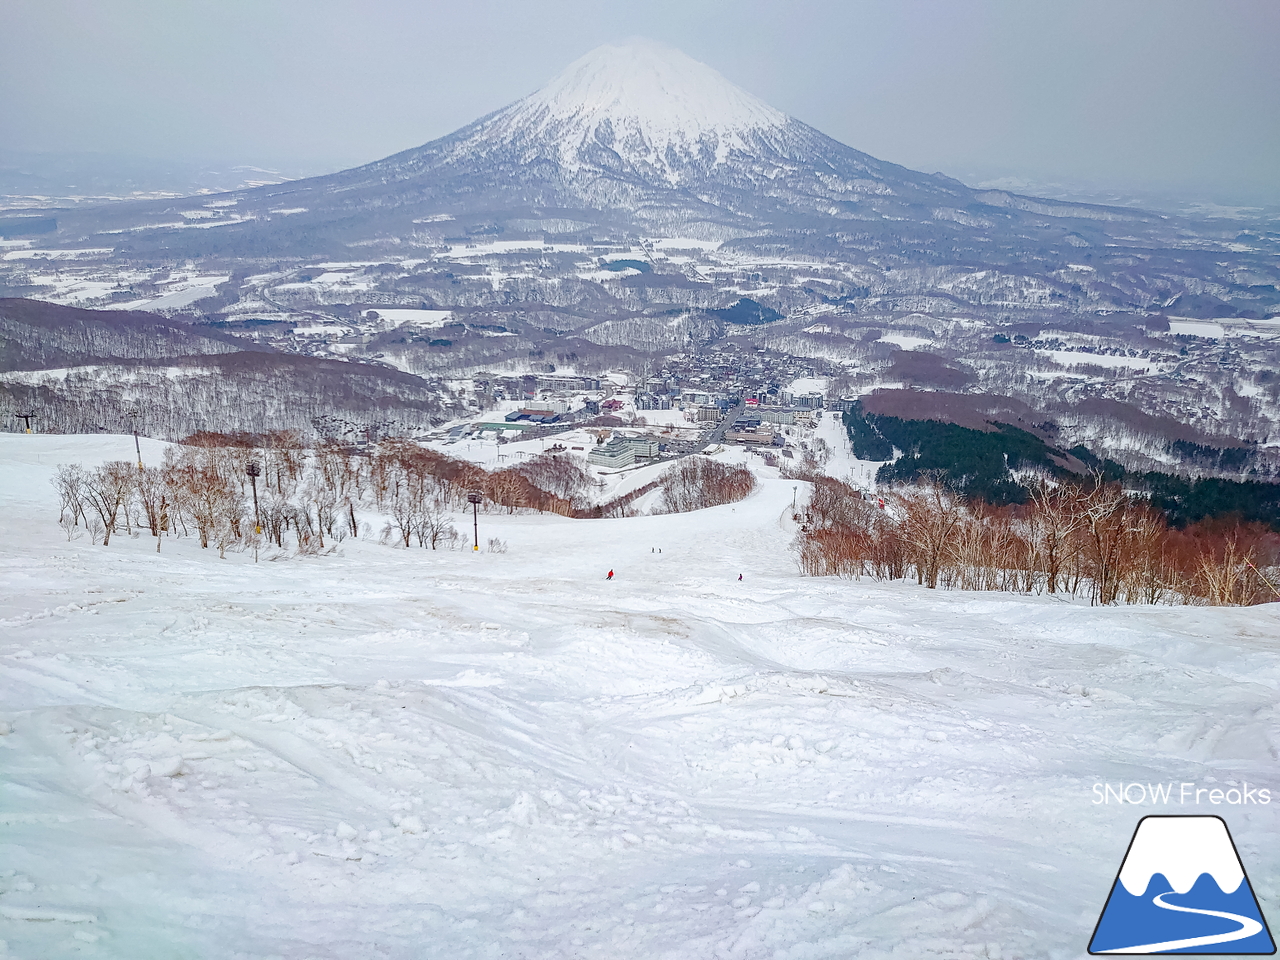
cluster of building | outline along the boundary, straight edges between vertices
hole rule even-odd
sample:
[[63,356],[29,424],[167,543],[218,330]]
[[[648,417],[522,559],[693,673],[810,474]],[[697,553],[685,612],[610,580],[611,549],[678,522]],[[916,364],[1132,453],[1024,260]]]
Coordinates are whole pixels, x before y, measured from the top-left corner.
[[778,406],[767,406],[748,400],[745,405],[747,411],[736,420],[739,425],[754,425],[750,422],[783,425],[798,425],[812,427],[815,417],[821,415],[816,409]]
[[774,432],[771,427],[758,423],[749,425],[739,421],[730,429],[725,432],[724,436],[727,441],[765,446],[785,446],[785,437]]
[[475,380],[476,391],[487,400],[533,400],[545,394],[566,396],[583,393],[598,392],[602,389],[602,381],[597,377],[542,374],[529,374],[521,376],[503,376],[495,374],[478,374]]
[[665,394],[656,394],[640,391],[635,395],[635,410],[640,411],[671,410],[673,405],[672,396]]
[[[660,371],[647,370],[635,386],[634,397],[614,395],[618,388],[606,379],[539,372],[516,376],[480,374],[474,381],[481,411],[492,403],[518,401],[519,408],[491,421],[451,430],[454,439],[491,433],[510,439],[518,431],[526,436],[555,434],[577,426],[623,426],[627,419],[623,411],[634,406],[634,412],[682,410],[689,425],[696,427],[701,439],[686,430],[668,438],[662,448],[671,456],[690,452],[706,442],[723,440],[764,448],[786,447],[785,427],[809,427],[827,404],[822,392],[796,392],[782,386],[820,375],[813,361],[727,343],[702,353],[666,358]],[[645,437],[616,436],[589,449],[588,462],[609,469],[624,468],[659,455],[659,441]]]
[[568,401],[560,399],[547,399],[529,402],[517,410],[507,414],[504,421],[509,424],[527,423],[531,425],[553,424],[560,421],[562,417],[568,413],[570,408]]
[[662,450],[658,441],[649,437],[637,437],[615,436],[606,443],[599,444],[589,452],[587,458],[589,463],[606,468],[616,469],[632,465],[641,459],[655,459]]

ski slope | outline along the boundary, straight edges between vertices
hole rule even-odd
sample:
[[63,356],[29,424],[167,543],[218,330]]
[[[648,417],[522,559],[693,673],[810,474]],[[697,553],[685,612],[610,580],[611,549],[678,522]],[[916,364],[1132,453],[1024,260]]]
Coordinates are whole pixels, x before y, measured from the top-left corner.
[[[929,591],[911,584],[800,578],[790,556],[792,480],[768,480],[745,502],[686,515],[581,522],[548,516],[481,516],[480,537],[506,540],[508,553],[408,550],[348,539],[330,556],[254,561],[252,555],[200,550],[196,541],[116,537],[109,549],[62,536],[50,477],[59,462],[132,459],[132,438],[0,435],[0,950],[0,957],[219,958],[1081,958],[1139,815],[1216,812],[1228,820],[1264,912],[1276,917],[1280,878],[1279,609],[1093,608],[1050,598]],[[1269,786],[1276,801],[1249,807],[1095,805],[1095,782],[1172,782]]]

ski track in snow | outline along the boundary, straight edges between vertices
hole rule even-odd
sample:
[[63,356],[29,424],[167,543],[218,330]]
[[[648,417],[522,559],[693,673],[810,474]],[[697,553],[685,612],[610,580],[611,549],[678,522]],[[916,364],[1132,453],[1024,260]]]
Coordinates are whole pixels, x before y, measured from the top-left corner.
[[1229,819],[1265,912],[1280,880],[1275,808],[1094,806],[1093,782],[1242,780],[1277,791],[1278,608],[1092,608],[1056,598],[927,591],[913,584],[801,578],[790,555],[792,481],[766,480],[748,501],[688,515],[601,521],[483,515],[481,536],[507,540],[508,554],[414,551],[349,540],[332,556],[259,562],[181,541],[119,535],[108,549],[63,537],[49,478],[58,462],[132,459],[132,438],[0,436],[0,774],[0,957],[560,958],[1081,957],[1138,815],[1153,812],[1221,813]]

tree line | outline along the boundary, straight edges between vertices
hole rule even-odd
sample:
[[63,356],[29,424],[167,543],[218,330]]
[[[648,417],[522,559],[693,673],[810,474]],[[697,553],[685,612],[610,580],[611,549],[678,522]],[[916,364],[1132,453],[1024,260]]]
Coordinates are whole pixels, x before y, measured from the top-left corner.
[[[966,498],[978,498],[997,505],[1030,503],[1031,491],[1019,475],[1025,471],[1053,476],[1063,483],[1078,484],[1087,471],[1143,492],[1174,526],[1235,514],[1244,520],[1266,524],[1280,532],[1280,484],[1264,480],[1177,476],[1166,472],[1129,470],[1113,460],[1099,457],[1080,444],[1067,449],[1054,448],[1036,435],[1006,423],[988,421],[985,431],[933,419],[908,419],[864,412],[860,401],[843,416],[854,454],[861,459],[887,461],[877,472],[878,483],[912,482],[925,475],[937,474]],[[1226,451],[1190,443],[1184,449],[1209,451],[1224,455]],[[895,448],[903,454],[892,461]]]
[[1244,605],[1280,600],[1280,537],[1263,524],[1220,518],[1174,527],[1146,500],[1099,476],[1067,484],[1041,479],[1029,482],[1027,503],[998,506],[962,496],[935,474],[915,484],[897,486],[870,500],[850,485],[825,477],[810,477],[814,490],[794,546],[803,573],[884,580],[912,577],[924,587],[1085,596],[1094,604],[1133,603]]
[[60,523],[69,539],[86,534],[106,547],[114,535],[146,532],[155,539],[158,552],[165,537],[196,537],[202,548],[217,547],[222,556],[229,549],[264,546],[316,554],[349,537],[377,535],[383,543],[438,549],[464,545],[465,537],[454,526],[455,513],[469,510],[473,494],[483,512],[540,512],[581,519],[635,515],[639,498],[659,488],[657,512],[682,512],[740,500],[756,487],[749,470],[697,457],[685,459],[648,484],[601,504],[591,498],[597,483],[579,459],[562,452],[547,452],[514,466],[491,471],[400,438],[386,440],[363,452],[332,442],[308,447],[295,432],[262,434],[199,433],[168,449],[158,466],[116,460],[91,469],[79,464],[60,465],[53,480],[60,497]]

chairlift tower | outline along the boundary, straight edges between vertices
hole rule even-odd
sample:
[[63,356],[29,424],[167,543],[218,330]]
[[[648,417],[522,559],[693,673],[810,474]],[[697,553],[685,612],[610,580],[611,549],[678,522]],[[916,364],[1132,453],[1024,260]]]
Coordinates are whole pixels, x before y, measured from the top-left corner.
[[255,460],[250,460],[246,466],[246,475],[250,478],[252,488],[255,513],[255,535],[254,547],[255,563],[258,562],[259,541],[257,535],[261,534],[261,528],[256,487],[256,480],[261,474],[260,464]]
[[250,460],[246,467],[246,474],[250,479],[253,495],[255,514],[255,534],[261,534],[260,516],[256,488],[256,480],[261,474],[261,469],[259,463],[255,460]]
[[138,426],[138,422],[141,415],[141,411],[135,408],[128,411],[126,415],[132,423],[132,432],[135,443],[135,451],[137,459],[137,466],[140,472],[145,469],[141,458]]
[[25,425],[25,433],[30,434],[32,433],[31,424],[31,420],[39,418],[34,414],[14,414],[15,418],[23,420]]
[[467,497],[468,501],[473,507],[473,552],[478,552],[478,506],[482,499],[482,495],[480,491],[474,491],[469,492]]

